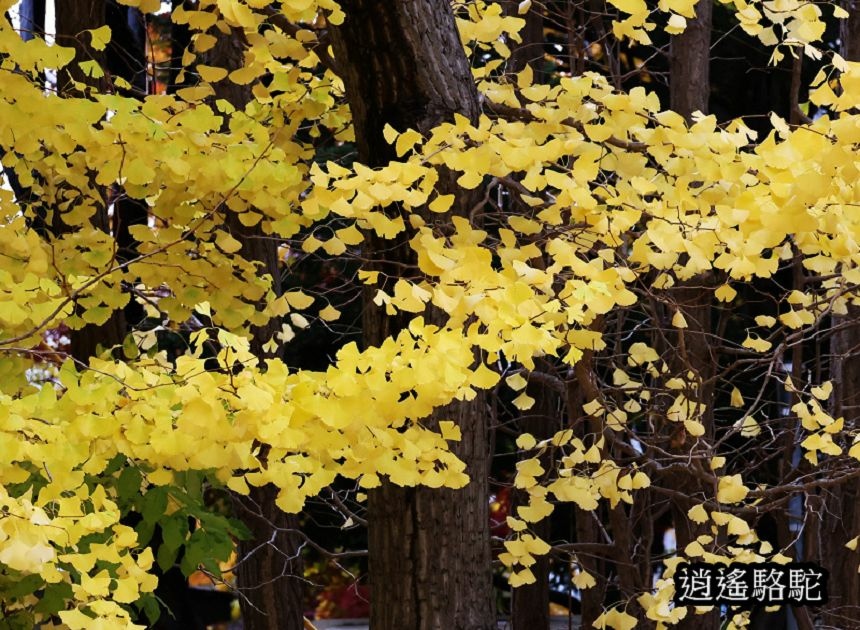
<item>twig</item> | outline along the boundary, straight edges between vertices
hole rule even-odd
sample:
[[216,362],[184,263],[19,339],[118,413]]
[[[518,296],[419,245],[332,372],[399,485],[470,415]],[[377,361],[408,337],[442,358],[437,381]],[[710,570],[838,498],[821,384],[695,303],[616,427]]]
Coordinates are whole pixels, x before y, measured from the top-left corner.
[[[512,119],[527,122],[543,122],[528,109],[515,107],[482,99],[492,114],[499,118]],[[604,141],[608,145],[635,152],[643,153],[647,151],[648,145],[642,142],[628,141],[616,138],[615,136],[611,136]],[[561,123],[573,128],[582,133],[586,133],[582,123],[571,118],[565,118]]]

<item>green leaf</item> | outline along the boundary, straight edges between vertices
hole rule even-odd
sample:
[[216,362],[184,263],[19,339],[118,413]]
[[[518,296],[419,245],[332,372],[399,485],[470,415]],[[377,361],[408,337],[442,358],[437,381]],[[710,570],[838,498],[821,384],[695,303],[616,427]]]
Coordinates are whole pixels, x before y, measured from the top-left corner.
[[232,536],[241,541],[250,540],[253,536],[252,532],[247,526],[247,525],[240,520],[233,518],[227,518]]
[[147,545],[150,541],[154,533],[155,523],[144,520],[141,520],[134,528],[137,533],[138,539],[138,543],[142,546]]
[[155,625],[161,614],[161,608],[156,598],[151,594],[145,594],[137,603],[138,607],[142,610],[148,621],[148,625],[151,627]]
[[140,471],[137,467],[130,466],[122,470],[117,482],[117,491],[119,500],[124,503],[128,502],[139,494],[141,489],[142,475]]
[[158,565],[162,572],[165,572],[172,568],[175,564],[179,549],[177,548],[172,548],[164,544],[160,546],[156,555],[156,560]]
[[10,586],[6,587],[2,589],[2,597],[5,601],[6,598],[17,599],[32,594],[41,588],[45,581],[38,574],[31,574],[15,580],[10,580]]
[[178,549],[185,543],[186,537],[189,528],[187,517],[178,511],[162,523],[162,531],[163,543],[162,547],[166,546],[174,549]]
[[40,599],[37,604],[33,607],[34,612],[40,613],[48,615],[53,615],[66,607],[66,601],[73,597],[73,592],[70,584],[63,582],[49,584],[46,586]]
[[86,322],[92,324],[100,325],[105,323],[112,313],[112,309],[102,306],[98,306],[87,310],[82,315],[82,319]]
[[130,360],[135,359],[140,355],[140,351],[132,335],[129,335],[124,339],[122,347],[125,358]]
[[33,616],[29,611],[21,610],[13,613],[9,614],[0,620],[0,630],[31,630],[35,625],[35,621]]
[[168,488],[164,487],[157,487],[147,492],[142,499],[142,508],[140,511],[144,521],[154,524],[160,520],[164,514],[166,510],[168,502]]

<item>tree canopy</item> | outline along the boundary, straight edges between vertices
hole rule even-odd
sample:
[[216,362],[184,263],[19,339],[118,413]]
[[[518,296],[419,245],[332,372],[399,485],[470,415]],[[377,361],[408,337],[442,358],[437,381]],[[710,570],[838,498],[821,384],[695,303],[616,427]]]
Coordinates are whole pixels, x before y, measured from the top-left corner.
[[[355,480],[358,496],[381,485],[461,488],[469,483],[468,463],[452,449],[471,429],[438,411],[496,395],[523,419],[548,391],[561,400],[558,426],[514,436],[519,458],[511,485],[522,492],[499,557],[515,587],[535,582],[535,559],[552,552],[569,554],[578,589],[603,588],[593,628],[670,627],[707,610],[671,605],[678,563],[801,559],[793,545],[834,488],[854,488],[860,475],[859,415],[843,382],[858,340],[838,347],[839,335],[852,330],[860,280],[860,190],[858,172],[860,64],[827,46],[826,25],[849,17],[838,4],[781,0],[723,2],[722,9],[779,62],[816,68],[804,114],[796,96],[787,120],[774,112],[757,132],[748,119],[674,110],[642,84],[626,89],[607,72],[512,67],[521,32],[540,3],[454,2],[452,15],[463,51],[428,50],[428,62],[455,73],[460,56],[470,63],[475,110],[405,113],[424,104],[401,102],[402,112],[358,111],[349,91],[371,76],[350,73],[348,24],[363,3],[328,0],[207,0],[176,4],[170,20],[189,32],[174,90],[147,94],[109,68],[104,52],[115,35],[105,23],[55,38],[24,37],[11,21],[12,0],[0,0],[0,157],[8,186],[0,190],[0,607],[9,627],[130,628],[146,623],[137,611],[152,606],[156,564],[172,565],[181,546],[186,570],[226,557],[243,527],[232,515],[207,509],[201,488],[220,487],[241,495],[272,484],[278,509],[293,514],[339,478]],[[344,257],[369,298],[364,308],[396,322],[373,343],[345,342],[322,369],[299,369],[284,354],[306,328],[335,328],[347,307],[333,294],[288,284],[300,257]],[[696,17],[695,0],[610,0],[604,19],[617,46],[648,46],[656,37],[679,36]],[[673,557],[650,556],[648,513],[670,503],[680,548]],[[566,542],[542,537],[535,528],[562,504],[574,505],[580,537]],[[45,340],[59,330],[71,337],[88,330],[103,345],[88,356],[68,356]],[[788,519],[789,510],[802,526],[771,542],[760,535],[762,518]],[[102,331],[131,304],[143,314],[115,340]],[[627,575],[617,568],[612,602],[595,556],[614,565],[643,561]],[[274,270],[249,252],[249,242],[267,242],[281,257]],[[833,537],[853,555],[860,532],[860,516]],[[156,524],[164,530],[163,561],[146,545]],[[160,11],[157,0],[120,0],[146,14]],[[120,206],[131,199],[144,218],[131,222]],[[238,65],[217,51],[229,39],[238,51]],[[730,628],[748,624],[749,613],[729,614]],[[390,12],[409,11],[408,2],[391,2]],[[370,130],[377,127],[387,148],[380,149]],[[121,520],[134,510],[143,525]],[[359,158],[336,153],[356,145]]]

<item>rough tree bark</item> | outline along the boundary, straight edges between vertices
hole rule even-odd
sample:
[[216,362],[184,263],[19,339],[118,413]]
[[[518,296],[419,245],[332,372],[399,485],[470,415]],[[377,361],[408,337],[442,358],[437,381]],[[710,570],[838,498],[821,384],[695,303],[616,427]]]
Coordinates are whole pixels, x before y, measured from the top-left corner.
[[[93,60],[104,65],[105,56],[103,52],[94,50],[88,45],[85,30],[98,28],[106,23],[106,0],[55,0],[57,43],[75,48],[75,58],[57,77],[58,91],[73,96],[81,96],[79,90],[71,84],[74,80],[78,85],[98,87],[102,81],[87,77],[77,64],[84,61]],[[71,356],[81,364],[86,365],[90,357],[96,355],[99,347],[105,348],[120,344],[128,330],[122,310],[116,310],[104,324],[99,325],[89,324],[71,335]],[[91,219],[93,227],[105,232],[110,232],[110,222],[108,214],[108,193],[103,191],[102,198]],[[49,220],[48,232],[54,237],[59,237],[70,229],[62,221],[62,217],[56,212]]]
[[[679,329],[675,341],[678,354],[673,369],[682,374],[692,371],[698,384],[697,390],[687,393],[688,397],[705,405],[706,412],[700,420],[705,427],[705,436],[712,440],[714,436],[713,409],[715,404],[713,377],[716,365],[710,344],[712,324],[712,280],[709,274],[703,274],[681,284],[670,292],[673,300],[688,322],[688,329]],[[696,17],[687,21],[684,33],[670,37],[670,108],[691,122],[694,112],[708,113],[710,90],[710,50],[712,23],[712,0],[702,0],[695,5]],[[678,549],[683,549],[699,535],[707,532],[705,527],[695,525],[686,514],[691,505],[674,499],[671,506]],[[707,630],[719,626],[719,611],[701,615],[689,614],[677,627],[683,630]],[[707,496],[714,491],[705,487],[700,480],[691,475],[675,481],[675,489],[688,496]],[[684,453],[695,447],[692,440],[682,438],[680,444],[672,443]]]
[[[860,532],[860,482],[855,478],[833,488],[821,490],[806,510],[815,508],[823,518],[811,520],[817,523],[817,544],[804,551],[809,559],[819,562],[829,573],[828,589],[829,600],[824,609],[823,619],[825,627],[853,630],[860,628],[860,576],[857,555],[849,553],[844,545]],[[850,305],[847,315],[832,317],[834,331],[830,344],[830,375],[834,386],[832,398],[834,417],[844,416],[844,429],[849,435],[860,427],[860,307]],[[842,3],[849,15],[841,24],[842,54],[847,61],[860,62],[860,4],[854,0],[846,0]]]
[[80,62],[93,60],[103,64],[105,55],[101,52],[93,50],[88,44],[88,37],[83,31],[99,27],[106,24],[106,0],[55,0],[56,39],[58,44],[75,48],[75,60],[58,73],[57,86],[60,93],[75,94],[76,90],[69,84],[72,80],[85,85],[99,86],[102,82],[89,77],[77,66]]
[[[512,589],[512,599],[511,622],[514,630],[529,630],[549,627],[549,555],[543,555],[536,558],[535,564],[531,568],[536,581],[531,584]],[[528,422],[521,422],[521,427],[526,431],[531,433],[539,440],[551,438],[561,427],[561,403],[559,394],[547,384],[530,377],[526,392],[535,399],[535,404],[528,414]],[[551,532],[551,518],[545,518],[530,529],[535,535],[546,541],[550,540]],[[553,370],[551,364],[544,359],[537,359],[536,368],[539,372],[549,373]],[[526,492],[519,492],[514,495],[516,503],[528,502]],[[548,452],[542,459],[542,464],[548,471],[553,463]]]
[[842,0],[842,6],[849,13],[848,17],[840,22],[840,38],[842,42],[842,47],[841,54],[846,60],[853,61],[860,61],[860,8],[856,0]]
[[545,42],[543,30],[544,19],[541,7],[534,5],[521,17],[518,8],[520,3],[515,0],[508,0],[503,4],[506,14],[523,18],[525,23],[519,34],[522,40],[518,45],[510,40],[511,55],[507,63],[506,71],[510,73],[520,73],[528,64],[532,69],[535,83],[545,81],[542,70],[544,63],[544,48]]
[[[301,554],[300,523],[298,515],[284,513],[275,505],[278,489],[269,485],[262,487],[252,487],[249,496],[234,495],[234,502],[239,516],[252,533],[252,538],[239,544],[240,561],[236,571],[244,628],[248,630],[298,630],[303,628],[303,564]],[[280,295],[281,287],[276,240],[265,237],[260,224],[249,227],[242,224],[237,214],[225,209],[224,225],[242,245],[239,253],[244,259],[257,263],[260,272],[272,276],[275,292]],[[239,29],[219,37],[217,43],[205,56],[206,62],[233,71],[244,65],[244,41]],[[226,79],[214,84],[215,98],[224,99],[240,112],[253,98],[250,86],[236,84]],[[281,326],[280,320],[272,319],[265,325],[252,329],[251,350],[262,360],[267,354],[262,347]]]
[[710,82],[710,50],[712,23],[712,0],[701,0],[695,5],[696,17],[687,21],[687,26],[684,33],[670,37],[670,108],[683,115],[689,120],[693,112],[698,111],[707,114],[709,110]]
[[[484,396],[478,395],[474,401],[453,403],[427,420],[431,424],[440,418],[450,418],[461,426],[463,438],[453,449],[466,462],[471,484],[460,490],[397,487],[389,483],[369,493],[369,540],[371,591],[371,627],[375,630],[434,630],[438,629],[489,630],[495,626],[491,580],[488,511],[488,447]],[[450,4],[447,0],[420,0],[379,2],[375,0],[347,0],[341,3],[348,17],[342,26],[333,30],[332,41],[352,113],[360,160],[374,167],[395,158],[392,147],[383,140],[382,129],[387,122],[400,131],[410,128],[425,132],[458,113],[474,121],[479,112],[477,91],[458,35]],[[395,244],[370,237],[364,255],[385,272],[388,262],[412,264],[407,235],[402,235]],[[389,318],[368,303],[363,324],[366,344],[377,345],[405,324],[403,318]],[[438,188],[458,194],[453,213],[466,214],[470,196],[456,189],[454,178],[442,172]],[[424,217],[444,232],[451,217]],[[430,323],[442,323],[438,312],[426,314]],[[400,266],[392,266],[393,276],[402,275]]]
[[[713,283],[710,274],[703,274],[670,290],[673,301],[686,319],[689,328],[679,329],[673,340],[677,353],[674,361],[670,362],[673,372],[677,374],[693,373],[696,389],[685,392],[689,399],[705,406],[705,411],[699,419],[705,430],[704,438],[709,442],[714,441],[714,376],[717,360],[711,346]],[[682,550],[699,536],[711,532],[705,524],[697,524],[688,517],[687,512],[696,502],[672,497],[670,508],[674,525],[677,549]],[[707,497],[713,495],[714,490],[691,472],[685,475],[672,474],[670,486],[684,497]],[[719,609],[700,615],[694,614],[694,610],[690,608],[687,617],[676,626],[682,630],[709,630],[719,627]],[[707,448],[700,440],[690,437],[682,428],[671,436],[670,448],[679,454],[699,451],[698,455],[704,456],[703,449]],[[669,312],[666,321],[672,316]],[[693,466],[701,465],[697,461]]]
[[[818,526],[818,546],[819,556],[816,560],[829,572],[828,589],[829,600],[824,609],[824,626],[850,630],[860,629],[860,577],[857,554],[850,554],[844,545],[860,532],[860,481],[854,478],[837,487],[822,490],[819,495],[822,518]],[[834,386],[834,417],[844,417],[844,429],[850,433],[860,427],[860,308],[851,306],[847,315],[833,318],[836,330],[831,341],[831,376]]]
[[[58,40],[66,45],[74,44],[76,51],[75,62],[93,59],[105,65],[111,75],[121,77],[131,84],[136,96],[141,97],[146,93],[145,39],[142,17],[136,9],[120,5],[114,0],[94,0],[82,1],[56,0],[56,31]],[[129,228],[133,225],[147,223],[148,209],[145,202],[128,198],[120,187],[102,191],[103,203],[97,209],[91,220],[94,227],[105,232],[112,232],[117,245],[116,262],[122,264],[136,257],[138,244],[132,237]],[[70,355],[81,366],[85,366],[100,347],[105,348],[120,345],[132,326],[143,320],[143,310],[133,299],[126,307],[115,311],[107,322],[101,326],[89,325],[71,333]],[[200,627],[196,620],[198,602],[189,594],[187,581],[177,566],[160,575],[155,594],[165,609],[152,629],[159,630]],[[111,26],[112,36],[105,53],[94,51],[88,47],[83,31],[100,27],[105,24]],[[46,238],[60,238],[68,228],[58,216],[41,229]],[[65,76],[65,80],[73,79],[86,85],[99,86],[100,82],[87,77],[72,65]],[[108,204],[113,201],[113,218],[108,215]],[[223,604],[218,602],[209,609],[223,608]],[[134,525],[134,516],[126,523]],[[69,94],[78,95],[76,90],[70,90]],[[39,215],[40,222],[46,217]]]
[[[825,608],[824,621],[829,626],[850,629],[860,628],[860,574],[857,569],[858,560],[854,554],[846,558],[845,544],[860,532],[860,481],[853,479],[821,495],[821,512],[830,516],[828,529],[818,532],[820,562],[830,575],[828,586],[830,600]],[[833,318],[833,324],[837,330],[831,341],[831,378],[834,384],[834,417],[843,416],[845,430],[850,432],[860,427],[860,308],[851,305],[847,315]],[[860,61],[860,5],[855,0],[842,3],[849,14],[841,24],[842,55],[849,61]]]
[[[188,24],[174,24],[171,25],[171,49],[170,64],[168,72],[168,90],[172,91],[189,84],[188,78],[184,78],[183,81],[179,81],[179,76],[182,70],[182,58],[185,51],[191,43],[191,32]],[[189,0],[171,0],[171,6],[172,12],[181,7],[186,10],[194,10],[193,3]]]
[[[537,556],[534,566],[530,567],[536,579],[534,583],[511,589],[511,626],[515,630],[549,627],[549,556]],[[547,78],[542,70],[544,63],[544,18],[541,7],[534,5],[521,17],[526,21],[519,33],[522,41],[518,44],[510,43],[511,54],[505,70],[512,75],[518,73],[531,66],[534,83],[544,82]],[[561,423],[561,412],[558,393],[545,384],[530,379],[527,393],[536,400],[533,410],[527,413],[528,422],[523,424],[524,430],[534,434],[538,440],[551,437]],[[547,518],[532,527],[533,534],[548,541],[551,533],[551,520]],[[503,5],[507,14],[519,16],[519,1],[509,0]],[[519,491],[512,494],[514,507],[528,500],[527,492]],[[536,369],[547,372],[551,370],[551,365],[542,359]],[[548,464],[544,461],[544,467],[548,469]]]

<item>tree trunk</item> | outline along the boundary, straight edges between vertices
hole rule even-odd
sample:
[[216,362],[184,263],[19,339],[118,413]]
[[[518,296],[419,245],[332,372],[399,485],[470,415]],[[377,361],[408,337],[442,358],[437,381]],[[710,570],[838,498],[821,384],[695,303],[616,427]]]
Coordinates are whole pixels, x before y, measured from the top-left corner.
[[[72,46],[75,50],[75,59],[58,76],[58,88],[60,92],[75,96],[81,95],[78,89],[68,84],[71,80],[83,85],[97,86],[99,82],[85,75],[78,65],[81,61],[94,60],[100,63],[104,61],[104,53],[94,50],[86,44],[85,30],[98,28],[106,23],[106,0],[89,0],[83,1],[55,0],[57,42],[64,46]],[[101,348],[107,348],[121,343],[127,331],[123,310],[116,310],[104,324],[99,325],[89,324],[71,334],[71,355],[79,364],[87,365],[90,357],[95,356]],[[99,204],[91,219],[92,227],[105,232],[110,232],[110,222],[105,201]],[[61,217],[54,216],[46,231],[54,238],[59,238],[72,227],[64,224]],[[106,200],[106,194],[101,195]]]
[[371,590],[371,627],[375,630],[399,629],[430,630],[438,629],[487,630],[495,628],[490,571],[491,561],[489,546],[486,429],[483,411],[474,409],[474,403],[455,403],[447,408],[445,416],[463,427],[463,439],[456,450],[458,456],[468,462],[469,485],[460,490],[398,487],[388,482],[370,493],[369,512],[369,539]]
[[[535,564],[530,567],[535,577],[536,582],[512,589],[512,599],[511,622],[514,630],[529,630],[549,628],[549,555],[542,555],[535,558]],[[526,392],[536,400],[533,408],[528,412],[529,418],[528,423],[521,421],[521,429],[533,434],[538,440],[551,438],[560,427],[561,414],[559,394],[547,384],[530,378]],[[537,536],[546,541],[551,539],[551,518],[546,518],[532,525],[530,529]],[[538,359],[535,368],[548,374],[552,368],[550,363],[544,359]],[[543,467],[547,470],[552,469],[554,463],[549,452],[541,458]],[[528,503],[527,492],[521,491],[514,494],[514,503]]]
[[[245,630],[301,630],[304,626],[303,613],[304,609],[303,566],[301,551],[300,521],[298,515],[284,513],[275,503],[278,492],[276,487],[270,484],[262,487],[251,486],[248,497],[234,495],[234,504],[239,507],[239,516],[252,533],[252,538],[239,544],[240,563],[236,571],[237,583],[241,596],[243,626]],[[276,241],[269,238],[253,238],[262,235],[259,226],[247,227],[242,225],[235,214],[229,213],[225,221],[233,236],[242,243],[241,255],[247,260],[263,262],[261,272],[270,274],[274,280],[276,293],[281,293]],[[254,328],[251,343],[251,350],[261,359],[266,355],[262,347],[280,327],[280,323],[272,319],[267,326]]]
[[690,120],[693,112],[698,111],[707,114],[709,110],[710,80],[710,49],[712,22],[712,0],[701,0],[695,5],[696,17],[688,20],[686,29],[682,34],[671,37],[670,50],[670,108]]
[[57,86],[59,92],[74,95],[80,95],[78,89],[70,83],[73,81],[83,85],[100,86],[105,79],[94,79],[87,76],[78,64],[85,61],[93,60],[103,65],[104,57],[103,51],[97,51],[89,46],[89,36],[83,32],[106,24],[106,0],[55,0],[56,37],[58,45],[75,48],[75,60],[58,73]]
[[[272,484],[261,487],[251,487],[248,497],[234,494],[233,499],[239,516],[252,533],[252,538],[239,544],[239,562],[236,573],[245,630],[301,630],[304,626],[303,569],[299,515],[283,513],[275,504],[278,491]],[[281,293],[276,239],[265,238],[260,224],[249,227],[242,224],[236,213],[225,209],[224,226],[242,245],[240,254],[245,260],[261,263],[260,272],[272,276],[275,294]],[[234,30],[218,38],[215,47],[205,55],[207,62],[231,71],[241,68],[244,63],[244,48],[240,31]],[[253,99],[250,86],[236,84],[226,79],[213,85],[216,99],[224,99],[240,111]],[[273,318],[266,325],[252,328],[251,350],[262,360],[268,354],[261,348],[280,328],[280,321]]]
[[849,61],[860,61],[860,8],[856,0],[843,0],[841,4],[848,13],[848,17],[840,22],[840,38],[842,42],[842,48],[841,53],[844,58]]
[[[860,629],[860,579],[858,554],[849,552],[844,545],[860,532],[860,481],[854,478],[838,486],[820,492],[819,498],[821,503],[820,513],[830,517],[818,523],[819,556],[817,560],[829,572],[828,589],[829,600],[824,609],[825,626],[849,630]],[[860,308],[852,305],[847,316],[834,317],[834,324],[838,329],[831,341],[831,376],[834,386],[834,417],[844,416],[844,429],[849,435],[860,427]]]
[[[466,463],[471,483],[461,490],[398,487],[388,482],[369,493],[369,537],[371,596],[371,627],[375,630],[488,630],[495,628],[489,539],[487,414],[481,393],[472,402],[455,402],[433,414],[426,422],[431,427],[440,417],[457,421],[464,437],[453,449]],[[348,0],[340,3],[348,17],[342,26],[332,30],[332,41],[352,113],[360,159],[373,167],[395,159],[392,147],[383,140],[382,129],[387,122],[400,132],[410,127],[425,133],[457,113],[475,121],[479,111],[477,93],[448,0],[424,0],[379,2],[375,0]],[[365,254],[380,269],[388,262],[412,263],[407,234],[401,234],[394,243],[370,236]],[[376,345],[405,325],[405,317],[390,318],[368,303],[364,319],[365,343]],[[458,195],[453,212],[466,215],[471,196],[458,189],[452,176],[442,172],[437,189]],[[451,216],[434,217],[425,212],[427,222],[436,222],[443,229]],[[437,313],[430,312],[427,321],[439,324],[445,320]]]
[[304,627],[303,614],[303,566],[298,535],[298,515],[286,514],[276,507],[277,488],[270,484],[263,487],[252,487],[249,497],[234,497],[235,504],[240,505],[239,516],[252,533],[252,539],[239,544],[239,556],[242,561],[236,569],[237,583],[241,594],[240,605],[244,630],[299,630]]
[[[511,625],[514,630],[519,630],[549,627],[549,555],[535,557],[535,564],[530,567],[536,582],[511,589]],[[519,32],[522,41],[518,44],[511,43],[511,53],[506,69],[509,74],[517,74],[529,66],[532,70],[534,84],[545,82],[547,78],[543,70],[544,62],[544,19],[542,7],[534,4],[521,18],[526,22]],[[521,425],[522,430],[532,433],[539,440],[551,437],[560,426],[561,413],[558,393],[554,391],[546,384],[529,380],[527,393],[536,400],[532,410],[528,413],[529,421]],[[531,531],[543,540],[549,540],[551,533],[551,520],[547,518],[532,525]],[[519,16],[519,1],[507,0],[503,6],[508,15]],[[513,507],[528,502],[528,494],[524,491],[515,491],[512,495]],[[538,370],[549,372],[552,368],[550,363],[542,359],[536,362]],[[543,467],[549,470],[553,464],[544,456]]]
[[[718,359],[713,354],[710,338],[712,323],[713,280],[709,273],[704,273],[668,291],[673,303],[684,316],[689,326],[685,329],[678,329],[674,337],[676,352],[674,360],[670,362],[672,372],[682,377],[692,372],[693,379],[684,379],[697,384],[696,388],[685,392],[689,399],[705,406],[705,411],[698,419],[704,427],[704,439],[708,442],[714,441],[714,375]],[[661,481],[680,494],[671,498],[671,511],[675,532],[677,549],[682,550],[699,536],[711,533],[708,524],[697,524],[688,517],[687,512],[697,501],[685,497],[713,497],[714,490],[691,472],[687,474],[672,473]],[[691,438],[683,427],[669,427],[672,432],[669,448],[678,455],[689,455],[700,461],[705,458],[704,447],[699,439]],[[689,607],[687,616],[676,626],[682,630],[709,630],[719,627],[719,607],[708,613],[697,615],[693,607]],[[665,321],[672,317],[672,313],[665,313]]]
[[[136,88],[137,96],[142,97],[146,90],[146,77],[145,40],[142,32],[142,17],[136,9],[119,5],[113,0],[91,0],[87,2],[71,2],[67,0],[56,0],[56,29],[58,41],[68,45],[74,40],[76,52],[75,63],[94,58],[102,64],[107,58],[111,73],[126,80]],[[136,257],[138,243],[131,235],[129,228],[133,225],[147,224],[148,207],[144,201],[128,198],[120,187],[114,187],[113,191],[103,191],[102,198],[113,200],[113,219],[109,215],[106,205],[100,205],[91,220],[92,226],[104,232],[111,232],[116,242],[116,263],[124,263]],[[114,311],[108,321],[101,325],[88,325],[71,333],[70,353],[73,359],[81,366],[86,366],[92,356],[97,354],[99,347],[105,348],[120,345],[132,326],[143,320],[143,308],[132,299],[125,308]],[[177,628],[200,627],[195,622],[195,605],[189,595],[186,578],[177,566],[160,575],[155,594],[165,609],[153,628],[165,630]],[[106,23],[111,27],[112,34],[106,56],[87,48],[81,34],[85,30],[98,28]],[[61,238],[70,227],[55,219],[49,227],[38,221],[45,238]],[[85,76],[76,68],[70,68],[66,77],[91,85],[98,83]]]
[[[182,69],[182,58],[185,51],[191,43],[191,32],[188,24],[174,24],[171,25],[171,50],[170,65],[168,73],[168,83],[167,90],[172,91],[190,84],[189,80],[185,77],[179,82],[179,76]],[[171,0],[171,7],[173,11],[181,7],[186,10],[194,10],[194,8],[189,0]]]
[[[588,552],[577,554],[576,561],[584,571],[592,576],[596,583],[593,587],[580,591],[581,611],[581,627],[585,630],[594,629],[594,622],[604,611],[607,605],[617,603],[616,583],[621,587],[620,572],[628,570],[626,558],[634,557],[635,551],[631,543],[628,526],[620,524],[612,519],[612,510],[608,503],[601,503],[596,510],[586,511],[577,506],[573,507],[575,518],[575,543],[584,549],[604,546],[605,551],[598,553]],[[585,413],[583,406],[588,402],[599,398],[594,352],[586,349],[574,368],[574,379],[567,381],[567,410],[574,433],[589,448],[602,438],[604,431],[603,421]],[[603,334],[605,321],[601,318],[592,323],[591,330]],[[611,538],[607,537],[608,533],[604,523],[609,525]],[[630,614],[635,614],[638,607],[635,603]]]
[[519,16],[518,8],[520,3],[516,0],[508,0],[504,4],[505,13],[524,19],[525,23],[519,34],[522,40],[519,44],[510,41],[511,55],[507,63],[507,73],[519,73],[527,66],[532,67],[534,83],[543,83],[546,79],[543,73],[545,40],[543,31],[544,19],[541,7],[534,5],[523,15]]
[[[700,420],[705,427],[705,435],[712,439],[714,434],[713,416],[714,400],[714,385],[712,379],[716,365],[710,346],[712,295],[710,275],[703,274],[671,290],[673,300],[688,322],[688,329],[679,329],[677,336],[678,358],[673,370],[680,374],[692,372],[699,385],[695,392],[688,392],[688,397],[707,406],[705,414]],[[686,29],[682,34],[670,37],[670,107],[691,122],[694,112],[708,113],[710,89],[710,50],[712,19],[712,0],[702,0],[695,5],[696,17],[688,20]],[[683,549],[699,535],[708,532],[707,527],[693,523],[686,514],[691,504],[673,499],[671,507],[678,549]],[[708,630],[719,626],[719,610],[697,616],[691,607],[686,617],[677,627],[683,630]],[[706,487],[701,481],[691,475],[676,482],[675,489],[688,496],[709,496],[714,490]],[[686,452],[695,447],[692,440],[682,439],[676,447]]]
[[[829,573],[828,589],[829,600],[824,609],[824,625],[851,630],[860,628],[860,579],[858,554],[847,551],[845,544],[860,532],[860,480],[855,478],[819,494],[821,513],[831,517],[818,523],[818,560]],[[833,417],[844,416],[844,431],[848,436],[860,428],[860,307],[850,305],[846,316],[833,316],[833,326],[836,331],[831,340],[830,374],[833,385]],[[849,15],[841,24],[842,53],[846,60],[854,62],[860,61],[860,3],[848,1],[843,4]],[[806,555],[815,561],[815,555]]]
[[[97,28],[105,24],[105,0],[88,0],[84,1],[56,0],[55,4],[56,18],[56,37],[59,44],[73,47],[75,51],[75,59],[57,75],[58,91],[75,96],[79,95],[78,90],[69,85],[70,80],[86,84],[89,78],[80,70],[78,63],[94,58],[101,62],[104,56],[86,46],[82,34],[85,30]],[[73,331],[70,344],[72,357],[80,364],[87,365],[90,357],[97,355],[99,347],[109,347],[121,342],[125,334],[125,323],[121,311],[115,311],[107,322],[101,325],[88,324],[79,330]],[[109,232],[109,222],[106,205],[102,203],[97,208],[91,219],[93,227],[104,232]],[[71,226],[64,225],[61,218],[55,215],[47,226],[46,235],[59,239]],[[89,79],[91,85],[97,84]]]

